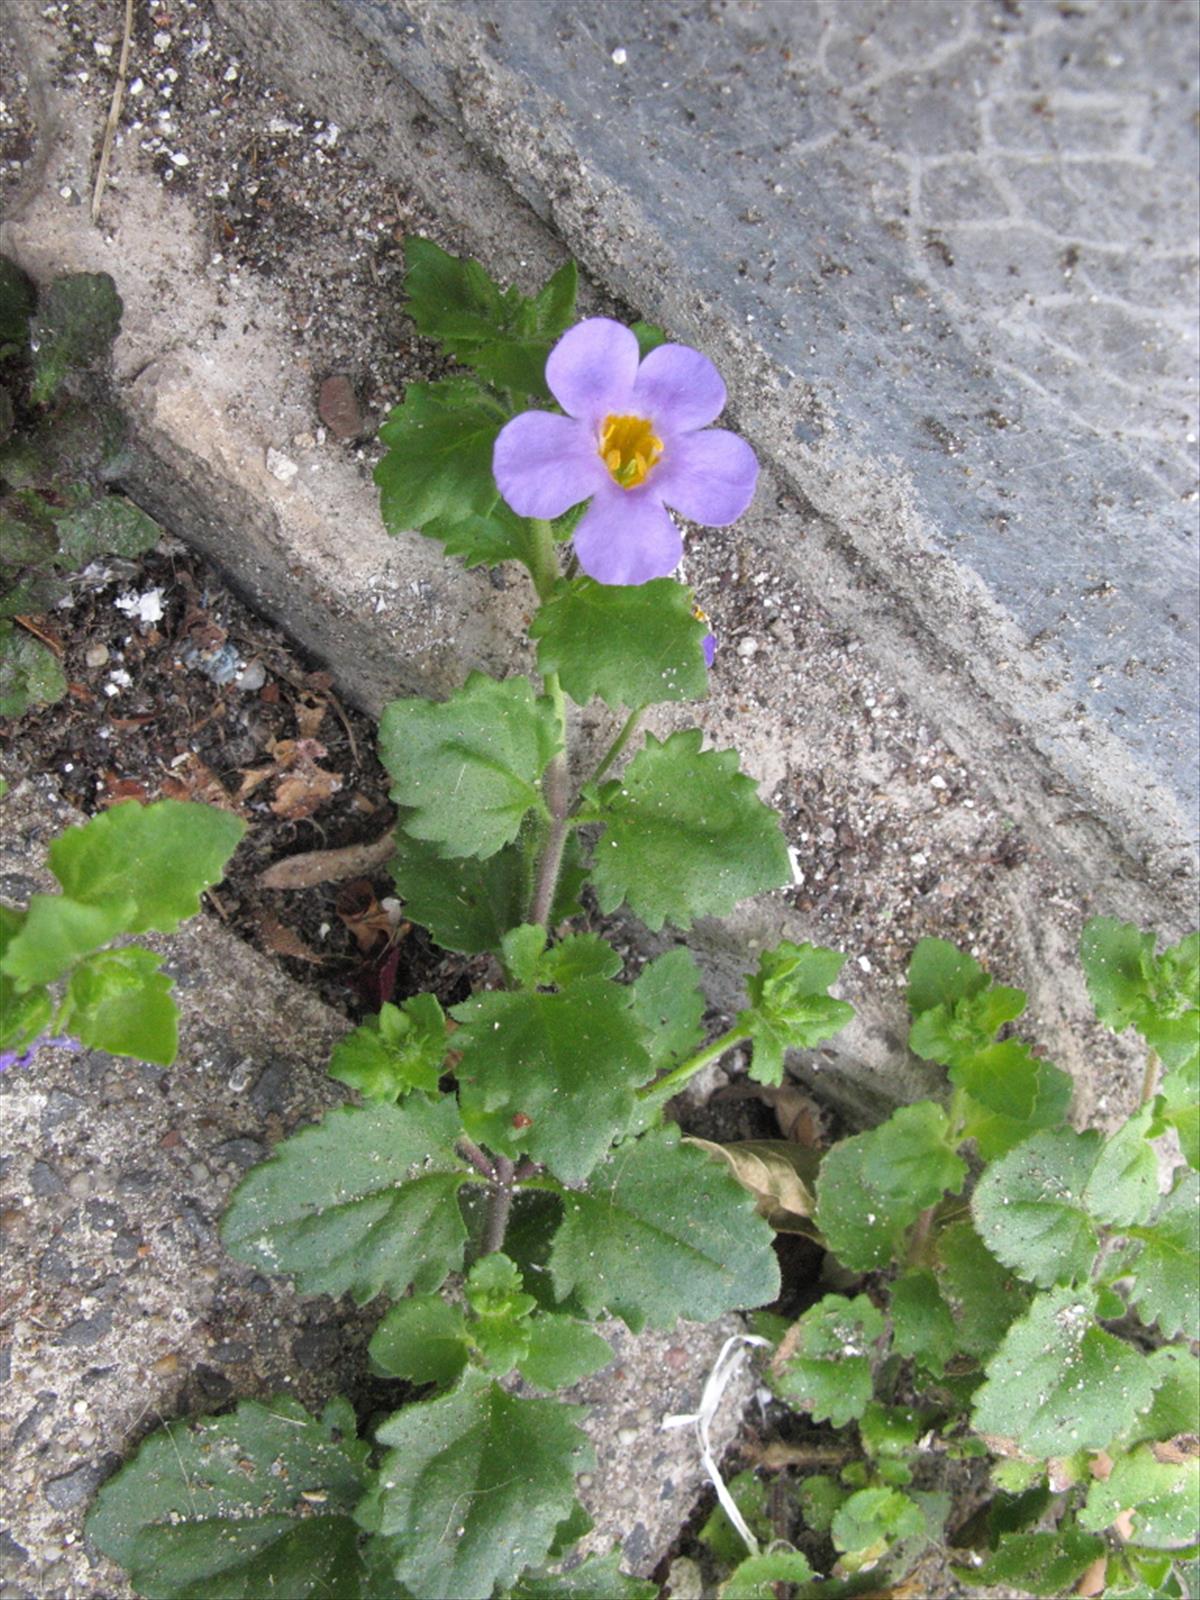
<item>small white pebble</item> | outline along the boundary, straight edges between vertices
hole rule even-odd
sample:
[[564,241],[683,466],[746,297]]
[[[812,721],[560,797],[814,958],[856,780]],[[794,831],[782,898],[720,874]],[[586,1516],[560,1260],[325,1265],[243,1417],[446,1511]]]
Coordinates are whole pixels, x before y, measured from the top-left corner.
[[617,47],[611,53],[611,59],[613,63],[618,66],[626,65],[628,58],[627,50],[623,47]]
[[268,471],[281,483],[288,484],[294,479],[299,470],[297,463],[273,448],[268,448],[266,454],[266,463]]
[[738,643],[737,653],[743,660],[748,660],[758,653],[759,647],[759,641],[752,636],[747,636]]
[[930,780],[931,787],[944,791],[947,787],[946,779],[939,774],[935,774]]
[[159,51],[168,49],[172,42],[172,37],[170,33],[165,31],[160,30],[154,34],[153,39],[154,48]]

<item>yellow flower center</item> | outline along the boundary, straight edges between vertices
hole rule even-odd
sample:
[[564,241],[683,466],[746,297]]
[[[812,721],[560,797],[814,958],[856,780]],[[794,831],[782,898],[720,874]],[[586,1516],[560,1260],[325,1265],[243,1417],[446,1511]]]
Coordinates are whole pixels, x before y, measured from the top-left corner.
[[650,420],[638,416],[613,414],[605,418],[601,433],[599,452],[615,482],[624,489],[631,489],[641,484],[662,456],[663,442],[655,435]]

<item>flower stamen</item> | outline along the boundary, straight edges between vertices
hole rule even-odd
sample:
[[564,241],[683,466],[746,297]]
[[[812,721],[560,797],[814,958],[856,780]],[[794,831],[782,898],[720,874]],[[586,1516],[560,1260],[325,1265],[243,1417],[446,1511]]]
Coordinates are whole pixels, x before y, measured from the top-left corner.
[[615,482],[625,490],[640,486],[661,457],[663,450],[662,440],[656,436],[649,420],[638,416],[612,414],[605,418],[601,433],[599,453]]

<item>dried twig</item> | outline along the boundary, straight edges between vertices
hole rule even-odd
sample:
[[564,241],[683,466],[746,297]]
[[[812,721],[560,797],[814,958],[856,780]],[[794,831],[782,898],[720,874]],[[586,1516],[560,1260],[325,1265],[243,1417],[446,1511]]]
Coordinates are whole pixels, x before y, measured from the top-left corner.
[[301,889],[369,874],[389,861],[395,849],[394,836],[391,830],[375,841],[338,848],[304,853],[288,857],[271,865],[258,876],[260,887],[275,889]]
[[123,106],[134,13],[133,0],[126,0],[124,30],[112,99],[105,127],[91,204],[91,220],[94,225],[98,222],[101,204],[107,181],[113,145]]

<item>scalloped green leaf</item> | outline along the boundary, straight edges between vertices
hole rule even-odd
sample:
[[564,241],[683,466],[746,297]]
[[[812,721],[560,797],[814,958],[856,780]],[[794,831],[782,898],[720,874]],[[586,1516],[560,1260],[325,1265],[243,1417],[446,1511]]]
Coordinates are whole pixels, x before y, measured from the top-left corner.
[[941,1376],[946,1364],[959,1348],[957,1328],[951,1311],[940,1291],[937,1279],[931,1270],[922,1267],[910,1269],[899,1277],[892,1286],[891,1303],[894,1348],[898,1354],[914,1359],[934,1376]]
[[410,1286],[430,1292],[461,1265],[466,1232],[455,1197],[468,1173],[452,1148],[462,1126],[452,1099],[433,1104],[413,1099],[398,1107],[385,1104],[340,1108],[275,1147],[271,1158],[252,1170],[237,1188],[222,1224],[222,1237],[231,1254],[265,1272],[294,1274],[302,1293],[352,1293],[361,1304],[383,1291],[398,1299]]
[[894,1488],[884,1487],[867,1487],[853,1494],[838,1508],[831,1525],[831,1534],[835,1547],[844,1553],[843,1567],[852,1572],[873,1565],[893,1546],[901,1542],[920,1538],[926,1531],[926,1518],[920,1507],[907,1495]]
[[623,988],[601,978],[583,978],[559,992],[502,991],[480,994],[452,1009],[459,1026],[454,1042],[461,1055],[457,1073],[464,1126],[475,1140],[512,1158],[527,1153],[566,1182],[576,1182],[587,1175],[629,1123],[634,1107],[633,1090],[650,1076],[650,1062]]
[[1044,1286],[1088,1277],[1099,1246],[1098,1228],[1084,1206],[1083,1193],[1094,1169],[1103,1141],[1096,1129],[1081,1134],[1067,1128],[1038,1133],[985,1170],[972,1200],[972,1212],[981,1237],[997,1258],[1029,1281]]
[[21,717],[30,706],[54,704],[66,693],[67,681],[57,656],[40,640],[6,620],[0,620],[0,716],[7,719]]
[[566,692],[581,706],[596,696],[614,709],[620,706],[635,709],[651,704],[702,698],[708,691],[708,674],[701,645],[708,627],[695,616],[693,591],[668,577],[633,586],[604,585],[584,576],[563,584],[541,607],[530,624],[530,635],[536,641],[540,673],[557,673]]
[[154,547],[162,536],[163,528],[142,509],[120,495],[101,492],[55,516],[55,529],[60,545],[58,562],[79,569],[102,554],[110,554],[133,558]]
[[656,1583],[630,1575],[619,1568],[621,1548],[615,1547],[603,1555],[591,1555],[567,1573],[526,1572],[511,1592],[510,1600],[657,1600],[660,1590]]
[[826,1421],[840,1428],[861,1417],[871,1399],[873,1348],[886,1330],[883,1315],[864,1294],[851,1299],[839,1295],[827,1295],[801,1317],[785,1340],[790,1349],[786,1361],[779,1364],[771,1380],[774,1391],[794,1406],[809,1412],[814,1421]]
[[436,1093],[449,1044],[445,1016],[435,995],[421,993],[402,1002],[400,1007],[385,1001],[379,1013],[334,1045],[329,1068],[330,1075],[372,1100],[395,1101],[413,1090]]
[[380,717],[380,756],[392,779],[391,798],[409,810],[402,824],[409,836],[434,843],[445,856],[487,858],[515,840],[530,809],[546,814],[539,781],[561,744],[554,708],[549,699],[536,697],[529,679],[518,676],[500,682],[476,671],[446,702],[435,702],[417,698],[390,702]]
[[1149,1411],[1140,1415],[1126,1443],[1169,1440],[1177,1435],[1194,1432],[1200,1412],[1200,1358],[1191,1350],[1178,1345],[1169,1345],[1153,1351],[1149,1357],[1154,1394]]
[[0,967],[20,993],[33,986],[52,983],[78,962],[127,929],[136,912],[132,900],[115,900],[97,905],[81,904],[64,895],[34,894],[30,899],[22,926],[8,942]]
[[67,897],[91,906],[129,903],[134,909],[124,928],[131,932],[174,932],[182,921],[199,913],[201,893],[221,881],[228,860],[246,830],[246,824],[234,814],[206,805],[167,799],[144,805],[126,801],[61,834],[49,847],[47,862]]
[[407,309],[419,331],[498,388],[540,400],[553,400],[543,375],[549,351],[573,319],[577,287],[577,270],[573,261],[566,262],[532,298],[513,288],[502,290],[475,259],[453,257],[428,239],[410,237],[405,244]]
[[501,534],[509,528],[507,512],[499,511],[500,497],[492,473],[492,455],[496,437],[510,415],[509,409],[475,381],[467,378],[450,378],[427,384],[409,384],[401,404],[393,408],[378,433],[387,451],[374,470],[374,480],[380,491],[380,509],[384,525],[391,534],[428,529],[435,538],[461,522],[476,526],[495,517]]
[[703,1019],[707,1002],[701,987],[699,971],[690,950],[681,945],[668,950],[647,964],[628,988],[631,1010],[644,1031],[645,1044],[655,1073],[675,1066],[692,1054],[703,1041]]
[[543,1313],[530,1319],[528,1348],[516,1363],[523,1378],[536,1387],[552,1391],[570,1386],[606,1366],[613,1358],[612,1346],[588,1326],[569,1317],[552,1313]]
[[779,1277],[768,1225],[754,1214],[753,1199],[703,1152],[681,1144],[677,1131],[661,1127],[624,1144],[593,1172],[586,1191],[568,1190],[562,1196],[563,1218],[550,1251],[549,1265],[558,1299],[574,1294],[587,1315],[594,1317],[605,1311],[624,1320],[635,1333],[647,1324],[669,1328],[678,1317],[705,1322],[733,1309],[765,1304],[777,1296]]
[[1154,1107],[1165,1123],[1175,1128],[1184,1157],[1193,1169],[1200,1169],[1200,1058],[1182,1064],[1166,1073],[1161,1082]]
[[1172,1445],[1142,1445],[1116,1461],[1108,1478],[1093,1482],[1078,1519],[1083,1527],[1099,1532],[1110,1526],[1122,1512],[1132,1513],[1132,1534],[1123,1535],[1127,1542],[1153,1549],[1181,1549],[1200,1543],[1200,1454]]
[[927,938],[919,942],[910,961],[907,995],[910,1010],[915,1018],[938,1007],[951,1008],[963,1000],[971,998],[987,987],[990,981],[980,964],[952,943],[943,939]]
[[726,916],[739,901],[790,881],[790,866],[777,815],[759,799],[754,781],[739,771],[737,751],[701,750],[702,732],[693,729],[676,732],[660,743],[652,734],[618,780],[585,788],[579,819],[606,824],[593,852],[592,879],[602,911],[610,912],[623,902],[654,931],[666,921],[686,930],[699,915]]
[[167,1425],[148,1438],[131,1461],[101,1488],[87,1522],[87,1535],[101,1551],[125,1567],[138,1591],[157,1600],[259,1600],[266,1594],[288,1595],[289,1600],[368,1600],[352,1514],[368,1482],[368,1447],[356,1441],[354,1411],[344,1399],[332,1400],[318,1420],[291,1397],[278,1396],[265,1404],[244,1400],[230,1416]]
[[847,1266],[864,1272],[884,1265],[894,1257],[906,1232],[922,1211],[961,1189],[968,1169],[951,1145],[950,1125],[945,1111],[931,1100],[900,1108],[890,1119],[876,1128],[836,1144],[825,1157],[818,1177],[816,1222],[831,1251]]
[[827,988],[835,981],[846,959],[842,953],[805,943],[800,945],[785,940],[775,947],[761,953],[757,972],[745,980],[752,1006],[736,1015],[735,1027],[747,1029],[754,1045],[750,1076],[761,1083],[776,1085],[782,1082],[785,1054],[788,1049],[811,1049],[836,1034],[854,1018],[853,1006],[828,996]]
[[450,1394],[397,1411],[376,1433],[381,1444],[390,1447],[381,1464],[378,1495],[362,1510],[375,1531],[394,1541],[394,1574],[405,1587],[418,1594],[455,1596],[457,1600],[489,1600],[496,1587],[510,1584],[525,1567],[545,1560],[559,1524],[574,1504],[574,1477],[595,1465],[591,1447],[577,1423],[583,1411],[548,1400],[516,1398],[477,1371],[467,1371]]
[[763,1554],[749,1557],[741,1562],[722,1584],[718,1592],[720,1600],[774,1600],[779,1593],[778,1584],[806,1584],[815,1576],[806,1558],[801,1552],[792,1550],[776,1550]]
[[1002,1534],[995,1550],[978,1566],[952,1568],[955,1577],[968,1587],[983,1586],[1020,1589],[1020,1593],[1037,1596],[1055,1596],[1070,1590],[1106,1548],[1103,1540],[1071,1527],[1049,1532]]
[[437,1294],[420,1294],[408,1297],[391,1307],[380,1322],[369,1344],[369,1355],[377,1369],[388,1376],[406,1379],[416,1384],[435,1383],[443,1387],[456,1381],[466,1366],[471,1352],[463,1312]]
[[1200,1340],[1200,1294],[1196,1293],[1200,1277],[1200,1174],[1185,1168],[1149,1224],[1126,1230],[1137,1244],[1121,1265],[1132,1273],[1134,1281],[1129,1297],[1144,1322],[1157,1325],[1167,1339],[1182,1334],[1190,1340]]
[[1094,1318],[1095,1294],[1086,1287],[1057,1287],[1036,1297],[1027,1313],[1012,1324],[986,1369],[986,1379],[974,1397],[973,1425],[978,1433],[1013,1439],[1022,1452],[1038,1458],[1065,1456],[1083,1450],[1101,1450],[1127,1429],[1151,1401],[1154,1373],[1143,1353],[1099,1327]]
[[171,995],[174,980],[159,971],[163,957],[142,948],[129,946],[92,954],[73,969],[60,1024],[85,1046],[165,1066],[174,1062],[178,1046],[178,1010]]
[[969,1096],[963,1106],[963,1138],[974,1138],[981,1156],[988,1161],[996,1160],[1036,1131],[1061,1125],[1073,1095],[1073,1082],[1068,1073],[1037,1057],[1020,1041],[1010,1038],[966,1054],[949,1071],[950,1081]]
[[964,1220],[940,1228],[935,1241],[932,1265],[942,1294],[956,1322],[958,1349],[979,1360],[988,1357],[998,1346],[1011,1323],[1027,1309],[1031,1291],[993,1256],[983,1243],[970,1221]]

